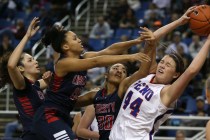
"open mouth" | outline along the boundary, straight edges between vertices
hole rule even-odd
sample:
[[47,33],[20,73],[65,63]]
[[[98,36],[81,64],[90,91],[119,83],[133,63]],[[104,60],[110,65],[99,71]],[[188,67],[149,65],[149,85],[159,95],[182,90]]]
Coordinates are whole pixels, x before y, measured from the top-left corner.
[[162,74],[163,74],[163,70],[161,69],[159,69],[158,72]]
[[119,74],[114,75],[119,78],[123,77]]

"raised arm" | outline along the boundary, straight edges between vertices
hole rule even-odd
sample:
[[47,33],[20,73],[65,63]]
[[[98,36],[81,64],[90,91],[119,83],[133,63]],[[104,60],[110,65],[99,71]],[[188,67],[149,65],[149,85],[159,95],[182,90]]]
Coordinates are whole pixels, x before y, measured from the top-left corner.
[[136,39],[123,42],[121,42],[115,43],[104,49],[100,51],[96,52],[86,52],[83,57],[85,58],[89,58],[103,55],[114,55],[121,54],[126,50],[127,50],[133,46],[138,44],[142,42],[142,39],[141,41],[140,37]]
[[88,139],[99,139],[99,133],[94,131],[92,131],[88,129],[93,121],[95,117],[95,107],[94,109],[93,105],[89,105],[91,106],[86,107],[85,111],[83,115],[77,128],[76,135],[83,138]]
[[[156,50],[156,42],[155,38],[153,34],[149,29],[145,28],[141,28],[144,32],[141,33],[142,38],[146,40],[144,52],[146,54],[153,60],[151,61],[149,62],[141,62],[141,64],[138,71],[133,74],[122,81],[119,88],[118,92],[118,96],[122,99],[124,97],[124,93],[125,93],[129,86],[137,80],[144,77],[149,74],[151,68],[150,68],[152,63],[153,63],[152,61],[156,61],[151,58],[153,57]],[[149,36],[149,39],[145,39],[148,38]]]
[[131,62],[136,61],[142,61],[140,62],[147,61],[145,62],[150,61],[150,58],[146,55],[142,53],[135,53],[137,54],[125,55],[107,55],[99,56],[91,58],[84,59],[66,58],[60,61],[56,64],[57,68],[55,71],[57,72],[55,73],[59,75],[57,76],[64,76],[65,74],[65,73],[73,71],[81,71],[96,67],[99,67],[106,66],[120,62],[131,61]]
[[158,40],[164,36],[168,33],[170,32],[179,26],[183,25],[187,23],[188,23],[188,22],[190,18],[190,17],[187,16],[192,12],[193,12],[193,11],[196,7],[197,6],[192,6],[194,7],[191,7],[178,19],[160,28],[154,32],[154,35],[157,40]]
[[23,50],[28,40],[36,33],[39,28],[39,26],[36,27],[37,23],[39,22],[38,18],[34,18],[31,22],[28,28],[27,32],[16,48],[15,48],[10,57],[7,65],[9,74],[15,88],[20,89],[24,89],[25,87],[25,83],[24,78],[19,70],[17,66],[23,52]]
[[191,79],[192,79],[198,74],[204,63],[209,53],[210,49],[210,35],[209,35],[205,43],[197,55],[193,60],[189,66],[181,76],[170,86],[165,87],[161,92],[162,100],[165,105],[168,106],[180,97],[186,87],[189,83]]

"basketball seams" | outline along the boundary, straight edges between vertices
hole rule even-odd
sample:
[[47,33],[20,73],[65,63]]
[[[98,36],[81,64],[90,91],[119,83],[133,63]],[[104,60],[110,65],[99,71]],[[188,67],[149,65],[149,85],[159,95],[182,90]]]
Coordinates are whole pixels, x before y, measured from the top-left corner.
[[190,14],[190,19],[189,26],[194,33],[200,36],[207,36],[210,32],[210,6],[206,5],[204,6],[206,7],[204,7],[200,5],[200,6],[196,8],[195,12]]
[[208,31],[209,31],[208,27],[209,28],[208,26],[204,26],[201,28],[197,29],[193,29],[192,31],[201,36],[206,36]]
[[[205,24],[198,28],[190,28],[193,30],[201,29],[206,27],[206,26],[210,24],[206,21],[204,22],[207,22],[207,24]],[[196,21],[198,21],[197,19]]]
[[208,21],[204,21],[191,17],[190,20],[192,19],[200,22],[207,22],[210,23]]
[[203,16],[205,17],[209,24],[210,24],[210,21],[203,10],[204,9],[199,9],[201,8],[197,9],[201,12],[202,12]]

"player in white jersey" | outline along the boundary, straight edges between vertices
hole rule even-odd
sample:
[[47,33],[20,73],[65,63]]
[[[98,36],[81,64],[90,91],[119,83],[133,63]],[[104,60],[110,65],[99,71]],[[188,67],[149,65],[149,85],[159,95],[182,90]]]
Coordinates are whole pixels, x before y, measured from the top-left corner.
[[[175,101],[179,98],[186,87],[190,81],[200,70],[203,65],[208,54],[210,49],[210,34],[206,41],[201,49],[188,68],[184,71],[184,64],[180,56],[173,52],[164,56],[158,64],[156,69],[156,73],[148,76],[135,82],[129,87],[127,91],[120,110],[109,137],[112,140],[152,140],[155,132],[157,131],[159,126],[165,121],[172,112],[173,105]],[[185,24],[189,21],[190,17],[187,16],[197,7],[190,7],[182,17],[175,21],[161,28],[154,32],[154,36],[155,36],[157,40],[161,37],[174,29],[179,26]],[[182,74],[183,71],[185,72]]]

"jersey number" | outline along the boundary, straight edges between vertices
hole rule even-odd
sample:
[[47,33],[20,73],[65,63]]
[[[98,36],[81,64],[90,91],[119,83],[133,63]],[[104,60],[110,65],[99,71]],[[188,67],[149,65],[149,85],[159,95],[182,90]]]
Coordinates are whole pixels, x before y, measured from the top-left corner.
[[135,117],[137,116],[140,110],[140,107],[143,101],[141,98],[138,98],[131,103],[131,105],[130,102],[131,98],[133,94],[132,90],[131,92],[130,90],[126,97],[124,102],[123,109],[125,110],[129,104],[130,104],[130,106],[131,112],[129,113]]
[[114,116],[112,115],[108,115],[104,116],[98,116],[97,118],[98,122],[99,130],[111,130],[112,126],[113,126]]

